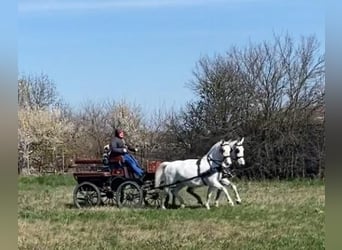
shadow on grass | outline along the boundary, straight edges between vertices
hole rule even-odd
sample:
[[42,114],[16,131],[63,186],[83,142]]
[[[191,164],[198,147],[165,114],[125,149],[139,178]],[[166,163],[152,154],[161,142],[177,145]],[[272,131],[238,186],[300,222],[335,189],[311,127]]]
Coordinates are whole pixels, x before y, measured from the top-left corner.
[[[64,206],[67,209],[74,210],[78,210],[79,208],[78,209],[74,203],[65,203]],[[114,204],[109,204],[99,203],[101,204],[95,207],[110,207],[108,208],[114,207],[118,207]],[[87,208],[91,208],[91,206],[87,207],[83,207],[86,209]]]
[[[206,208],[202,205],[198,204],[193,204],[189,205],[187,205],[186,204],[185,209],[197,209]],[[166,205],[166,209],[184,209],[179,205],[172,205],[170,203],[167,207]]]
[[[173,205],[169,204],[166,208],[168,210],[173,210],[192,209],[206,209],[205,206],[198,204],[194,204],[186,205],[185,208],[181,208],[181,206],[179,205]],[[65,203],[64,206],[67,209],[73,210],[77,210],[80,208],[78,208],[73,204],[75,203]],[[143,209],[150,209],[161,210],[160,207],[145,205],[144,205],[140,208]],[[98,207],[117,207],[116,205],[108,204],[103,204],[101,203]]]
[[72,209],[73,210],[78,208],[72,203],[65,203],[64,206],[66,209]]

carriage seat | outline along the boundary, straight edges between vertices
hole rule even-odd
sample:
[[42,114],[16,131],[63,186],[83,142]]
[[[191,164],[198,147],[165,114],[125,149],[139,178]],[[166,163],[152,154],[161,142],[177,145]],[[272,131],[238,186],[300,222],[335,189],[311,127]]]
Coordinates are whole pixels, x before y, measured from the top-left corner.
[[122,164],[124,162],[124,158],[120,155],[116,156],[109,156],[109,163],[117,163]]
[[111,164],[118,165],[122,165],[123,162],[124,164],[124,158],[121,156],[120,155],[116,156],[112,156],[109,154],[105,153],[104,155],[103,153],[103,157],[102,160],[103,164],[108,166],[109,165],[113,165]]

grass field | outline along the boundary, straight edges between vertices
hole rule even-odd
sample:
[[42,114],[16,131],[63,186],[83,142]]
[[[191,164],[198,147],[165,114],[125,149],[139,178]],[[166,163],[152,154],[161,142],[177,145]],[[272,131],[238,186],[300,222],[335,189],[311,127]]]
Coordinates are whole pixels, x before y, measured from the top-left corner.
[[[71,176],[49,176],[47,177],[20,177],[18,183],[19,188],[18,199],[18,249],[195,249],[311,249],[325,249],[325,230],[324,226],[325,212],[325,192],[324,183],[319,181],[263,182],[236,182],[243,204],[230,208],[222,195],[220,208],[213,208],[208,211],[204,208],[193,208],[163,210],[153,209],[120,209],[113,207],[102,207],[87,209],[75,209],[72,204],[72,193],[75,183]],[[196,203],[193,198],[182,192],[184,198],[189,204]],[[197,191],[204,199],[206,190],[202,188]],[[234,193],[229,190],[232,197]]]

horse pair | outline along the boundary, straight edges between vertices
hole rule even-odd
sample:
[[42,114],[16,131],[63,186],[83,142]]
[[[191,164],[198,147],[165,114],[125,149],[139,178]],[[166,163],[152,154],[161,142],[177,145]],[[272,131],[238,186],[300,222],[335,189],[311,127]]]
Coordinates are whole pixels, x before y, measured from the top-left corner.
[[229,169],[232,164],[232,159],[237,161],[239,165],[245,165],[244,154],[244,149],[242,145],[244,138],[240,140],[227,140],[229,141],[221,140],[214,144],[207,153],[200,159],[194,159],[180,160],[169,162],[162,162],[155,173],[155,188],[163,189],[164,192],[161,192],[161,208],[165,210],[164,198],[168,195],[176,198],[181,202],[181,207],[185,206],[184,199],[177,193],[186,186],[188,187],[187,191],[195,197],[200,204],[202,199],[193,190],[206,184],[208,187],[207,200],[205,204],[206,209],[210,209],[210,199],[214,190],[218,190],[216,198],[216,204],[218,207],[218,200],[221,192],[223,191],[230,205],[235,206],[227,190],[223,184],[232,186],[235,192],[237,198],[236,202],[240,203],[241,200],[237,192],[236,186],[230,182],[227,178],[222,178],[222,172],[229,171]]

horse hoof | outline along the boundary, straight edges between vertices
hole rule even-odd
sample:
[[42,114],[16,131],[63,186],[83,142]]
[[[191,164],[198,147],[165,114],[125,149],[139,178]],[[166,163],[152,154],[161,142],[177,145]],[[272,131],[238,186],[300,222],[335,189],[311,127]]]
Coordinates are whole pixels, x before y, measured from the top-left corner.
[[238,200],[237,199],[236,204],[240,205],[241,203],[242,202]]

